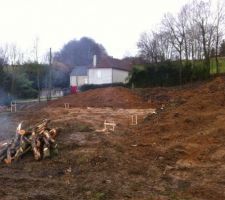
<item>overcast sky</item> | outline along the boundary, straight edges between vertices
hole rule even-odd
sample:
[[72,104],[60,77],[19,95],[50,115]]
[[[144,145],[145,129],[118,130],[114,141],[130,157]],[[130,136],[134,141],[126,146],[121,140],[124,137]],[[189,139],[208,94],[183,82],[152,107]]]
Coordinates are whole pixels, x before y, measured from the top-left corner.
[[136,44],[141,33],[156,28],[156,25],[160,23],[161,19],[166,12],[171,12],[175,13],[189,0],[0,0],[0,44],[9,43],[14,43],[24,51],[28,53],[32,48],[35,38],[39,37],[39,52],[40,56],[46,52],[51,46],[54,52],[58,50],[67,42],[75,38],[78,39],[83,36],[87,36],[93,38],[97,42],[102,44],[106,49],[109,55],[118,58],[129,55],[135,55],[137,51]]

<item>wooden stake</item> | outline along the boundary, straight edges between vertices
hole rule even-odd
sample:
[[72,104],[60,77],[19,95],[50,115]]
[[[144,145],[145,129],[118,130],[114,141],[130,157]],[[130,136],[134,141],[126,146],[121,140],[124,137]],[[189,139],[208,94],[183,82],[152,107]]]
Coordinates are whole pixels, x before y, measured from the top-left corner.
[[65,109],[69,109],[70,108],[70,104],[68,103],[64,103]]
[[11,112],[16,112],[17,111],[16,104],[16,103],[11,102]]
[[115,126],[116,126],[115,122],[107,122],[105,119],[104,124],[104,129],[107,130],[107,129],[113,131],[115,130]]
[[131,125],[137,125],[138,123],[137,119],[137,115],[131,115]]

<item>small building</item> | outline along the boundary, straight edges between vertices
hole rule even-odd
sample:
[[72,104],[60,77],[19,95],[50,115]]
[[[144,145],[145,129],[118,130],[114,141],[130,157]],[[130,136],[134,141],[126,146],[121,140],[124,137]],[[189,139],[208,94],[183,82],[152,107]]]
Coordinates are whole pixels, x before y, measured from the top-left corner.
[[129,72],[131,68],[131,64],[122,60],[116,59],[108,56],[102,57],[97,63],[96,58],[96,56],[94,56],[93,61],[93,65],[91,66],[75,66],[70,75],[70,86],[73,87],[79,87],[85,84],[104,84],[121,83],[125,83],[127,79]]
[[66,92],[62,89],[58,88],[52,88],[51,90],[47,89],[42,89],[40,93],[40,98],[42,99],[46,99],[50,97],[51,95],[51,98],[56,98],[63,97],[65,93]]
[[70,86],[72,87],[74,86],[79,87],[85,84],[88,84],[88,66],[78,66],[74,67],[70,75]]
[[122,69],[112,68],[89,68],[88,71],[88,83],[91,84],[103,84],[120,83],[125,83],[128,76],[128,71]]

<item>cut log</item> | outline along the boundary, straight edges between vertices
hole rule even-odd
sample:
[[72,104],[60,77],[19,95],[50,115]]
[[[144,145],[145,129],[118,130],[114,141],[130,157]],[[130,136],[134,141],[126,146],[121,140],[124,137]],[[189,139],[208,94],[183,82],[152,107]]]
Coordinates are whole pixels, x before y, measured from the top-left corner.
[[51,156],[51,152],[57,152],[56,147],[57,149],[57,145],[55,142],[55,138],[57,133],[56,129],[52,129],[48,128],[48,123],[49,125],[50,120],[46,119],[39,123],[37,124],[28,130],[25,130],[21,129],[22,125],[22,122],[18,125],[15,137],[12,139],[10,143],[0,148],[0,162],[4,161],[5,163],[9,164],[13,161],[17,161],[19,159],[25,154],[30,151],[33,151],[33,153],[35,160],[41,160],[42,158],[46,158]]

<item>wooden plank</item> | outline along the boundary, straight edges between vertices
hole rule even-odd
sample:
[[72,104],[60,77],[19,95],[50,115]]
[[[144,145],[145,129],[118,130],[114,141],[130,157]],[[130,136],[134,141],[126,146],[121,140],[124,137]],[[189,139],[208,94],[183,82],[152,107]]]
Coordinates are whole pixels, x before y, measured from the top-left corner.
[[70,108],[70,104],[68,103],[64,103],[64,105],[65,109],[69,109]]

